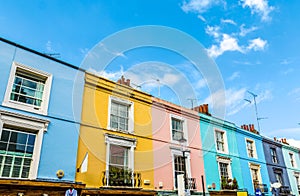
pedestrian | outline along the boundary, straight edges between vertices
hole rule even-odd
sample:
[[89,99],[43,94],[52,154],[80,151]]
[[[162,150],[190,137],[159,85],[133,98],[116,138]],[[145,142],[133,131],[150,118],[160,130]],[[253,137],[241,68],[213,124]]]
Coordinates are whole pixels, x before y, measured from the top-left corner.
[[65,196],[77,196],[77,191],[75,190],[73,185],[71,185],[69,189],[65,192]]

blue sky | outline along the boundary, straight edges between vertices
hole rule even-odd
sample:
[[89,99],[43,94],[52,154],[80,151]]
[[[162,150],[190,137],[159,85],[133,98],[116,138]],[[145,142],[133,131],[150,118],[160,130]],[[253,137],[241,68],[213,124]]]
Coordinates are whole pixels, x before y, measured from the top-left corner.
[[[31,1],[20,0],[16,1],[1,1],[0,12],[0,36],[41,52],[50,53],[59,53],[60,59],[75,65],[80,66],[84,58],[92,48],[102,40],[122,30],[144,25],[156,25],[168,27],[178,30],[191,36],[201,44],[215,62],[222,77],[226,99],[221,101],[226,108],[226,119],[239,125],[253,123],[257,126],[253,98],[247,91],[257,94],[256,98],[260,125],[262,134],[271,137],[285,137],[289,139],[300,140],[300,85],[299,81],[300,69],[299,64],[300,60],[299,17],[300,1],[296,0],[287,1],[283,0],[272,1],[264,0],[238,0],[234,1],[216,0],[147,0],[76,1],[62,1],[58,0],[38,1]],[[193,67],[193,62],[179,54],[171,50],[155,47],[143,47],[121,52],[114,48],[115,59],[106,66],[104,70],[90,69],[114,80],[123,74],[131,78],[133,86],[147,92],[186,107],[191,107],[192,102],[188,99],[194,99],[193,105],[211,102],[212,98],[216,100],[220,99],[219,92],[211,92],[206,76]],[[183,43],[175,37],[174,42]],[[130,42],[130,39],[124,39],[123,43]],[[252,100],[249,104],[245,99]]]

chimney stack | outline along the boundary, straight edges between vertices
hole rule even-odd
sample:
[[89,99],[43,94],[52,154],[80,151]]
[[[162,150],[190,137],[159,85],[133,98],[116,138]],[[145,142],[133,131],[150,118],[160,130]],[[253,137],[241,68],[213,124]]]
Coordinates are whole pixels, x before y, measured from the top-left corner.
[[204,105],[197,106],[191,109],[200,113],[201,113],[211,116],[210,112],[209,114],[209,109],[208,104],[202,104]]
[[122,74],[121,79],[118,80],[117,83],[124,85],[130,86],[130,79],[126,79],[126,81],[124,77]]

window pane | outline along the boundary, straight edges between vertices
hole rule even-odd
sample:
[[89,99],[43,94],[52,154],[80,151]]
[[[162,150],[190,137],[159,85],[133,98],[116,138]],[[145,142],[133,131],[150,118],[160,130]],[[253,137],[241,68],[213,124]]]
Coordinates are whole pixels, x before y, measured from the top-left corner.
[[35,139],[35,135],[28,135],[28,143],[26,144],[30,145],[34,145]]
[[12,176],[13,177],[19,177],[20,173],[21,166],[14,165],[16,166],[13,167]]
[[10,132],[5,130],[2,130],[1,141],[8,141],[9,140],[9,136]]
[[[7,140],[0,142],[1,153],[2,153],[0,164],[1,164],[1,172],[0,177],[18,178],[22,177],[23,178],[28,178],[31,162],[31,158],[33,154],[35,139],[35,135],[24,132],[20,132],[20,130],[13,130],[3,129],[1,137],[1,140]],[[26,148],[26,153],[24,152]],[[5,148],[8,147],[8,149]]]
[[110,120],[111,128],[113,128],[121,130],[128,130],[128,114],[129,106],[113,102],[111,104],[111,113]]

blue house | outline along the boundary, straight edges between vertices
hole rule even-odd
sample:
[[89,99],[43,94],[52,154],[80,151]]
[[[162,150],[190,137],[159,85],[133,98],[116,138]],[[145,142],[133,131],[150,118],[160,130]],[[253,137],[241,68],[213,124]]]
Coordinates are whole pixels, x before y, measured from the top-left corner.
[[275,138],[273,140],[269,138],[265,137],[263,137],[263,145],[266,162],[269,176],[270,182],[272,185],[270,186],[274,186],[274,183],[278,184],[279,182],[280,187],[273,190],[282,195],[289,195],[291,191],[290,187],[290,183],[282,151],[282,143]]
[[262,140],[262,136],[255,129],[253,124],[249,125],[242,125],[241,128],[237,127],[236,132],[236,139],[239,146],[238,150],[239,152],[240,164],[243,172],[243,176],[244,188],[246,188],[249,194],[254,195],[256,189],[259,188],[263,195],[271,195],[270,191],[270,183],[269,178],[264,152]]
[[208,111],[208,105],[205,104],[194,109],[199,112],[200,118],[200,132],[202,144],[206,184],[210,192],[211,191],[216,191],[232,189],[243,188],[244,186],[241,167],[240,163],[239,156],[238,144],[236,138],[236,128],[235,124],[231,123],[215,117],[211,116]]
[[[0,37],[0,138],[0,184],[10,183],[10,180],[14,180],[15,184],[21,184],[26,182],[26,186],[33,186],[40,182],[44,182],[42,186],[56,186],[49,184],[45,184],[45,182],[67,182],[74,183],[75,179],[79,123],[81,112],[81,103],[83,87],[84,73],[79,69],[72,65],[4,39]],[[66,184],[60,184],[60,187],[70,186]],[[75,88],[74,81],[79,81]]]
[[283,139],[281,139],[283,145],[282,146],[282,150],[283,156],[285,163],[289,179],[291,190],[293,195],[300,195],[300,160],[299,153],[300,149],[297,148],[289,145],[284,137]]

